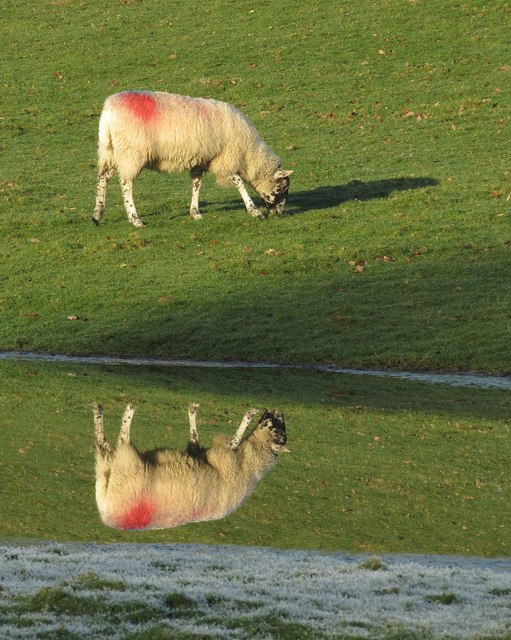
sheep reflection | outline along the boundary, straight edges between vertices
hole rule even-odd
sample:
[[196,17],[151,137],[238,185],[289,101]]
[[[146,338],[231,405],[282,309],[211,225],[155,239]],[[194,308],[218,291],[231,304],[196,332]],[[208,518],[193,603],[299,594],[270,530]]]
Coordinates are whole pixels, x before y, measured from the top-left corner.
[[135,408],[130,404],[126,405],[116,446],[112,447],[105,437],[102,405],[93,406],[95,432],[96,486],[96,499],[100,515],[104,524],[117,529],[158,529],[174,527],[193,522],[221,519],[240,507],[266,473],[274,466],[280,453],[288,451],[284,445],[287,440],[283,413],[275,411],[265,411],[255,429],[247,430],[258,410],[251,409],[246,412],[237,431],[231,439],[218,439],[210,449],[200,447],[197,426],[197,403],[188,406],[189,426],[189,443],[184,452],[173,449],[160,448],[141,453],[131,444],[130,429]]

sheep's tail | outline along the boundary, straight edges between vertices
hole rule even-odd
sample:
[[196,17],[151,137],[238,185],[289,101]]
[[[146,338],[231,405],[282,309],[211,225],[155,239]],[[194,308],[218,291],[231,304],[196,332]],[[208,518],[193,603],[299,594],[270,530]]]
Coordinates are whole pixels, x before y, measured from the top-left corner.
[[104,108],[101,115],[99,123],[98,150],[98,168],[99,172],[103,172],[115,168],[111,130],[110,125],[111,114],[109,109]]

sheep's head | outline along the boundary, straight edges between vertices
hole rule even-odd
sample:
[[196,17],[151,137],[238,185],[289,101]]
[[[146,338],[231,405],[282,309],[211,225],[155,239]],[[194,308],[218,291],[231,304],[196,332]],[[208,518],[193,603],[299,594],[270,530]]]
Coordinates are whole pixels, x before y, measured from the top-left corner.
[[284,417],[283,413],[275,410],[273,411],[266,410],[259,422],[256,429],[267,430],[271,437],[271,450],[276,454],[290,451],[285,446],[287,439]]
[[279,168],[275,171],[274,175],[267,178],[260,182],[257,186],[257,190],[269,212],[274,213],[282,214],[284,210],[290,182],[289,177],[293,172],[292,170],[283,170]]

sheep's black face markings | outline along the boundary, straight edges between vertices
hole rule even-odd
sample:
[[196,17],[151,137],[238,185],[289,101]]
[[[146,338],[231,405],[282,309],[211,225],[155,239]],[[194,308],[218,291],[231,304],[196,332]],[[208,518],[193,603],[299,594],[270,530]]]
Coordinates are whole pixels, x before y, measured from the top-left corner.
[[270,213],[275,213],[282,214],[284,210],[289,188],[290,181],[288,177],[280,178],[276,181],[275,189],[269,194],[262,193],[261,196],[266,207]]
[[276,410],[272,411],[266,410],[259,422],[258,427],[260,429],[268,429],[272,435],[273,442],[271,446],[273,452],[277,455],[284,452],[290,452],[285,446],[287,441],[287,437],[284,416],[282,412]]

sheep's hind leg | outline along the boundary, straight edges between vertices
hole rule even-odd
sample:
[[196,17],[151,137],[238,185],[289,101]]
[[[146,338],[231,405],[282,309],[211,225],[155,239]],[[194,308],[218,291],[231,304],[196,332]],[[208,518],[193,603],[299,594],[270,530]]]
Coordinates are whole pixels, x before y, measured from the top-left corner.
[[192,198],[190,206],[190,214],[192,218],[201,220],[202,216],[199,210],[199,196],[201,185],[203,172],[198,168],[193,168],[190,173],[192,178]]
[[240,176],[236,174],[230,177],[231,182],[235,185],[239,192],[241,196],[246,207],[248,213],[252,216],[258,219],[264,220],[265,218],[264,214],[259,211],[250,197],[246,188]]
[[104,431],[104,424],[103,409],[101,404],[95,403],[92,408],[93,410],[95,434],[95,440],[96,450],[104,454],[109,454],[113,453],[113,449],[106,439]]
[[248,410],[245,414],[234,436],[227,444],[228,447],[234,450],[238,447],[241,442],[242,438],[250,423],[253,418],[258,412],[258,410],[253,408]]
[[190,430],[189,433],[189,440],[187,448],[187,452],[191,455],[197,455],[200,451],[199,436],[197,426],[197,411],[200,405],[196,403],[191,403],[188,407],[188,414]]
[[91,220],[97,225],[98,225],[104,213],[106,200],[106,190],[108,182],[115,172],[114,168],[110,168],[99,171],[98,180],[97,186],[95,209]]
[[133,406],[131,404],[127,404],[125,409],[121,423],[121,427],[118,438],[118,444],[123,443],[130,444],[130,430],[133,417],[135,411]]
[[138,216],[135,205],[133,200],[132,187],[132,180],[121,180],[121,189],[128,219],[128,221],[136,227],[143,227],[144,223],[140,219]]
[[98,506],[104,503],[108,489],[112,462],[115,455],[112,447],[105,438],[103,411],[101,404],[95,403],[92,407],[94,417],[95,439],[95,460],[96,482],[96,498]]

